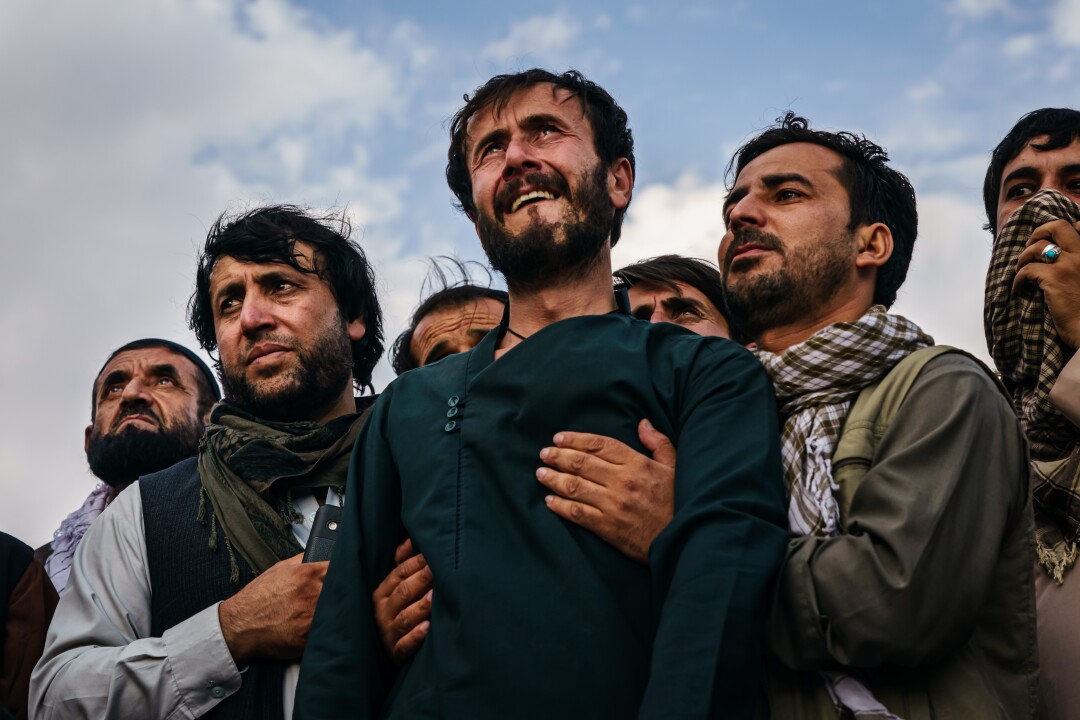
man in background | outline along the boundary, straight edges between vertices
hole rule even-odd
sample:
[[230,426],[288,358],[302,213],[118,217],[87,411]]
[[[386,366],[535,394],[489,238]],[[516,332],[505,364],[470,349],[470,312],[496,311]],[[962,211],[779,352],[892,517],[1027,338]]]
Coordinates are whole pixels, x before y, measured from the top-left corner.
[[632,316],[654,322],[669,322],[683,326],[699,335],[724,337],[739,340],[735,337],[726,309],[720,274],[715,266],[697,258],[674,255],[665,255],[640,261],[616,271],[613,275],[627,286]]
[[92,522],[118,494],[140,477],[162,470],[196,454],[211,407],[221,396],[209,367],[194,353],[177,343],[157,338],[146,338],[129,342],[111,354],[97,375],[92,389],[91,424],[86,427],[84,445],[90,470],[101,482],[78,509],[68,515],[54,534],[54,539],[35,552],[58,591],[62,592],[66,584],[75,550]]
[[431,268],[424,288],[437,284],[438,288],[426,296],[412,314],[408,326],[393,343],[389,351],[390,364],[397,375],[457,353],[471,349],[492,329],[498,325],[503,317],[508,299],[506,291],[490,287],[490,273],[486,285],[475,284],[472,280],[468,263],[449,257],[431,259]]

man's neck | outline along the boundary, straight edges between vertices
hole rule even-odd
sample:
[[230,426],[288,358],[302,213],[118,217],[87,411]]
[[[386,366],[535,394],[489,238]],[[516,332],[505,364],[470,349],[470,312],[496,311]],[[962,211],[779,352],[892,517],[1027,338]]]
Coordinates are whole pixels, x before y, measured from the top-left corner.
[[353,392],[353,387],[351,377],[349,383],[332,405],[326,408],[315,417],[309,419],[320,424],[325,425],[331,421],[340,417],[357,412],[356,401]]
[[773,353],[781,353],[793,346],[802,343],[827,326],[840,322],[854,322],[860,319],[870,307],[872,302],[856,296],[852,296],[844,300],[830,304],[793,322],[770,328],[760,333],[755,340],[759,349]]
[[616,308],[611,273],[610,252],[605,250],[604,255],[586,272],[536,291],[525,293],[510,292],[509,327],[517,334],[527,337],[551,324],[567,318],[608,313]]

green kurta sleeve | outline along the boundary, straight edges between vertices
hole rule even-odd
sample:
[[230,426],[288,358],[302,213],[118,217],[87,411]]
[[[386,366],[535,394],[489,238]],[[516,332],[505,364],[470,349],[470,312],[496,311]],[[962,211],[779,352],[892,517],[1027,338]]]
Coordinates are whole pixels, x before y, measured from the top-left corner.
[[796,670],[819,670],[839,665],[870,668],[889,665],[911,668],[937,662],[968,641],[981,617],[973,610],[984,607],[989,593],[1024,592],[1020,576],[1013,578],[1014,588],[994,586],[1006,533],[1019,526],[1026,503],[1026,462],[1022,435],[1007,401],[975,362],[958,355],[945,355],[930,362],[916,380],[878,447],[876,458],[856,491],[840,537],[801,537],[790,540],[770,621],[771,649],[784,664]]
[[675,513],[672,521],[652,545],[650,560],[659,615],[649,679],[640,714],[641,718],[754,718],[760,692],[758,681],[769,588],[788,542],[775,404],[761,399],[772,398],[772,387],[759,363],[748,353],[702,357],[685,379],[688,402],[683,408],[677,450]]
[[[382,433],[393,391],[392,385],[378,400],[354,447],[346,488],[339,539],[335,546],[303,657],[293,716],[297,720],[354,718],[359,719],[376,717],[393,672],[392,664],[382,649],[375,623],[371,592],[389,570],[400,529],[399,511],[400,501],[394,468]],[[381,557],[384,574],[370,577],[365,572],[364,557]],[[383,515],[365,518],[362,510],[368,507],[381,507]],[[368,502],[361,508],[366,478],[377,478],[367,486]]]

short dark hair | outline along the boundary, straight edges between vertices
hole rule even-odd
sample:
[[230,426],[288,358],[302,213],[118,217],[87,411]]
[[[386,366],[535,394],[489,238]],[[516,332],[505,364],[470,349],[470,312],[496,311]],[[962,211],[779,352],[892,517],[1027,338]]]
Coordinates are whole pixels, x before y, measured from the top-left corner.
[[727,323],[733,340],[742,343],[742,338],[737,336],[736,328],[732,322],[722,290],[723,285],[721,273],[714,265],[703,259],[672,254],[668,254],[640,261],[615,271],[614,276],[630,286],[641,283],[665,288],[674,292],[678,291],[677,282],[694,288],[703,294],[706,298],[720,313]]
[[[210,278],[216,262],[225,255],[243,262],[284,264],[302,272],[315,274],[328,285],[345,321],[361,318],[365,326],[364,337],[352,343],[352,375],[358,388],[370,387],[372,371],[383,351],[382,315],[375,289],[374,275],[363,251],[358,244],[350,240],[351,228],[344,214],[316,216],[310,210],[290,205],[277,205],[258,208],[235,216],[221,215],[210,229],[198,264],[195,290],[188,305],[188,321],[202,347],[211,355],[217,348],[213,311],[210,301]],[[295,249],[295,242],[302,242],[312,247],[314,268],[306,268],[299,263],[300,254]]]
[[[472,183],[466,156],[466,146],[468,123],[475,114],[489,106],[501,113],[515,92],[542,83],[553,84],[553,93],[561,88],[579,99],[592,130],[595,150],[602,163],[609,165],[620,158],[627,158],[632,171],[636,175],[633,138],[626,113],[607,91],[574,69],[557,75],[545,69],[535,68],[521,72],[494,76],[471,95],[464,95],[465,104],[453,117],[450,124],[451,139],[446,170],[447,181],[458,201],[456,206],[475,222],[478,211],[472,199]],[[615,212],[611,232],[611,245],[615,246],[621,234],[621,226],[627,207]]]
[[996,219],[1000,186],[1005,166],[1018,155],[1033,138],[1047,135],[1047,141],[1043,143],[1032,143],[1032,147],[1039,151],[1055,150],[1067,146],[1080,137],[1080,111],[1066,108],[1044,108],[1024,114],[992,152],[989,166],[984,180],[983,193],[987,222],[984,228],[997,235]]
[[[419,304],[412,314],[407,328],[394,341],[389,352],[390,365],[397,375],[419,367],[419,359],[414,357],[411,351],[411,345],[416,326],[428,314],[438,309],[448,309],[464,306],[483,298],[493,299],[505,305],[510,301],[506,291],[490,287],[491,273],[478,263],[465,261],[445,256],[431,258],[429,272],[424,284],[424,292],[430,287],[439,287]],[[487,274],[488,285],[480,285],[473,282],[469,265],[474,265]]]
[[729,191],[746,165],[765,152],[787,144],[804,142],[822,146],[840,155],[843,161],[836,176],[848,192],[850,208],[849,232],[863,225],[882,221],[890,230],[894,241],[893,256],[878,270],[873,302],[888,307],[895,302],[897,292],[906,278],[917,234],[918,219],[914,189],[907,177],[888,166],[889,156],[883,148],[863,136],[850,132],[834,132],[810,129],[808,120],[790,111],[777,120],[777,125],[762,132],[737,150],[727,168]]
[[188,348],[171,341],[159,338],[144,338],[127,343],[111,353],[105,361],[95,377],[92,389],[92,398],[91,421],[95,419],[98,394],[98,385],[103,371],[114,358],[124,352],[150,348],[164,348],[184,357],[193,364],[198,371],[197,376],[199,394],[197,410],[201,418],[221,396],[219,388],[211,370],[201,358]]

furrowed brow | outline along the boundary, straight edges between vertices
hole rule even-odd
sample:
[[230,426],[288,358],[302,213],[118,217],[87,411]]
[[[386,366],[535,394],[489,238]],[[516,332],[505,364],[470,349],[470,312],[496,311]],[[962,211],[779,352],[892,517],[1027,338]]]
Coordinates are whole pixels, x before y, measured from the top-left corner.
[[1016,180],[1037,180],[1040,175],[1039,171],[1033,166],[1022,166],[1009,173],[1002,181],[1002,187]]
[[1060,174],[1064,176],[1072,175],[1076,174],[1080,174],[1080,163],[1076,163],[1074,164],[1067,165],[1060,169]]
[[760,181],[763,186],[768,189],[773,189],[782,185],[790,183],[798,184],[811,189],[814,187],[813,183],[806,177],[798,173],[782,173],[763,176]]
[[176,367],[170,363],[161,363],[153,365],[149,368],[149,372],[152,377],[168,377],[172,378],[178,382],[180,381],[180,375]]
[[505,139],[508,135],[506,128],[498,128],[488,132],[476,141],[469,152],[470,159],[475,159],[476,155],[479,150],[496,141]]
[[99,393],[102,392],[111,385],[125,381],[131,377],[128,371],[118,369],[110,372],[102,381],[99,387]]

